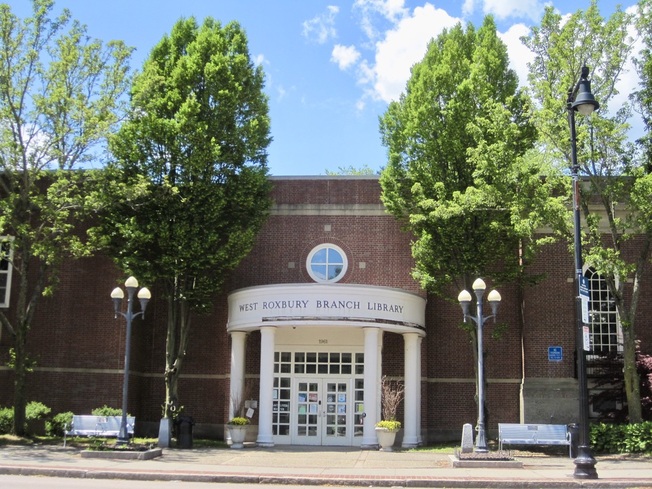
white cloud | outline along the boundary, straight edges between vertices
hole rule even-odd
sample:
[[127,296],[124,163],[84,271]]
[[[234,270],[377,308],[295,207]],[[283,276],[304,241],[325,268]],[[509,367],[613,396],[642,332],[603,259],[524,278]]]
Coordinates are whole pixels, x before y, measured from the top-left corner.
[[475,0],[464,0],[463,6],[462,7],[462,11],[463,15],[468,16],[469,16],[474,12],[475,8]]
[[360,83],[371,83],[373,87],[371,93],[374,98],[389,102],[393,100],[397,100],[404,89],[406,83],[410,76],[411,67],[423,58],[426,52],[429,41],[441,33],[444,28],[449,28],[461,21],[452,17],[444,10],[435,8],[432,4],[427,3],[422,7],[415,8],[412,14],[404,17],[390,30],[386,32],[384,39],[376,44],[375,64],[371,66],[367,64],[362,66]]
[[393,26],[402,18],[409,14],[409,10],[404,6],[404,0],[355,0],[353,8],[361,13],[361,27],[367,38],[373,41],[377,40],[381,34],[376,25],[377,18],[390,22]]
[[320,44],[323,44],[332,38],[337,38],[337,31],[335,27],[335,18],[339,12],[339,7],[335,6],[328,6],[326,12],[320,14],[309,20],[303,22],[303,36]]
[[498,19],[505,19],[509,17],[529,18],[534,21],[538,21],[541,17],[545,4],[550,3],[539,0],[483,0],[483,12],[486,14],[493,14]]
[[500,39],[506,44],[510,63],[510,68],[514,70],[517,74],[519,79],[519,84],[523,86],[527,85],[528,65],[534,58],[534,54],[522,42],[520,38],[529,34],[529,28],[523,24],[513,24],[506,33],[497,32]]
[[345,70],[351,66],[355,64],[361,55],[359,51],[353,46],[347,46],[336,44],[332,50],[331,61],[336,62],[341,70]]

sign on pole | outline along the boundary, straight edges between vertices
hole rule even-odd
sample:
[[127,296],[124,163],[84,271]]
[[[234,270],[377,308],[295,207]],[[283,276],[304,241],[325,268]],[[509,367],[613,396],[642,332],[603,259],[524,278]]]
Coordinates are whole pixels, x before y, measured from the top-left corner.
[[582,319],[582,323],[586,324],[590,324],[589,313],[589,283],[587,277],[581,277],[579,285],[579,294],[581,301]]

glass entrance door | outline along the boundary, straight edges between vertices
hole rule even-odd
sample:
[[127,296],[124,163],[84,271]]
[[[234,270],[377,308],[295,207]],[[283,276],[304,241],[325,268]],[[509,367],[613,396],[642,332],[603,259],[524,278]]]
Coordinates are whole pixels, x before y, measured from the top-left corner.
[[295,391],[296,397],[296,419],[294,424],[296,431],[293,443],[299,444],[322,445],[351,445],[354,428],[354,400],[352,395],[353,387],[351,379],[334,380],[330,379],[297,378]]

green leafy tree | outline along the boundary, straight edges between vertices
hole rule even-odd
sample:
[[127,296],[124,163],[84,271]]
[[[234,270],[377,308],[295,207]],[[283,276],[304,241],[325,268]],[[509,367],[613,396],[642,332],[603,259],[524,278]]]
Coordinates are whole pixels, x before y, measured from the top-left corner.
[[540,242],[535,239],[534,231],[545,222],[556,219],[564,222],[563,199],[550,197],[560,184],[556,174],[532,149],[536,134],[528,118],[529,100],[519,91],[516,74],[509,69],[506,47],[498,38],[493,17],[486,17],[481,28],[455,26],[431,41],[424,59],[413,67],[406,91],[397,102],[392,102],[380,122],[383,141],[389,150],[389,162],[381,177],[383,203],[392,214],[405,221],[407,227],[414,235],[413,254],[416,260],[414,276],[430,292],[446,296],[450,284],[469,286],[475,276],[491,274],[503,281],[518,277],[531,253]]
[[267,98],[263,91],[264,79],[262,68],[251,63],[245,31],[235,21],[224,26],[208,17],[199,26],[194,18],[179,20],[173,28],[152,50],[132,88],[130,117],[110,142],[110,149],[117,162],[108,166],[102,195],[106,202],[98,237],[103,238],[117,264],[143,282],[156,285],[167,305],[164,418],[171,418],[179,405],[178,382],[188,347],[193,316],[208,313],[227,275],[251,249],[256,235],[267,215],[270,204],[266,149],[270,142]]
[[[629,104],[613,105],[618,80],[627,75],[624,68],[632,55],[633,42],[628,33],[634,25],[635,17],[617,9],[607,20],[600,15],[596,0],[585,10],[579,10],[569,18],[563,18],[550,7],[546,10],[540,26],[535,28],[525,40],[526,44],[535,54],[529,77],[532,94],[540,107],[534,119],[541,135],[540,148],[563,169],[570,166],[570,145],[566,110],[567,91],[577,82],[583,65],[589,66],[592,72],[591,89],[600,104],[600,110],[588,117],[576,116],[578,160],[583,181],[580,206],[587,225],[583,227],[582,243],[585,262],[596,270],[607,283],[622,327],[623,337],[624,381],[630,422],[641,422],[640,384],[636,367],[636,343],[635,318],[644,274],[649,265],[652,233],[652,204],[649,197],[652,193],[652,178],[644,160],[637,156],[626,135],[632,111]],[[643,78],[648,85],[639,94],[643,103],[650,81]],[[642,22],[639,27],[647,29],[649,42],[649,25]],[[649,60],[640,66],[644,71]]]
[[83,196],[80,191],[85,175],[74,170],[95,157],[93,150],[113,128],[121,116],[121,99],[128,87],[128,61],[131,51],[121,42],[104,43],[89,38],[85,27],[74,21],[66,9],[57,17],[51,17],[52,0],[33,0],[33,17],[21,19],[14,15],[7,4],[0,4],[0,236],[11,236],[15,292],[10,309],[0,311],[0,327],[9,331],[13,341],[11,365],[14,371],[14,433],[24,435],[26,375],[30,366],[27,348],[27,338],[39,298],[51,292],[57,281],[57,270],[64,257],[83,254],[89,250],[73,231],[74,223],[84,216]]
[[[481,28],[456,26],[431,41],[424,59],[414,66],[406,90],[398,102],[391,103],[381,120],[382,142],[388,147],[389,161],[381,175],[382,199],[388,211],[403,221],[414,236],[412,252],[415,259],[414,277],[430,292],[449,299],[463,288],[469,290],[475,277],[491,275],[497,283],[515,283],[524,286],[535,277],[527,277],[523,271],[539,246],[553,238],[538,236],[534,232],[545,224],[556,221],[561,228],[567,219],[562,181],[558,173],[532,150],[537,133],[528,118],[529,102],[519,89],[516,75],[510,68],[506,47],[498,38],[493,17],[486,17]],[[477,352],[475,329],[470,329],[474,356]]]

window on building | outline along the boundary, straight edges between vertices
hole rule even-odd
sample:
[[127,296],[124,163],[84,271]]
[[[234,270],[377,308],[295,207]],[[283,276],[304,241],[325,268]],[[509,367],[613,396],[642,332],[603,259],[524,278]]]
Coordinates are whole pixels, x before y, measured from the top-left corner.
[[589,313],[591,333],[591,351],[596,354],[622,351],[622,333],[615,303],[611,294],[608,289],[606,281],[593,269],[589,267],[584,275],[589,281],[590,298],[589,303]]
[[13,254],[12,239],[0,236],[0,307],[5,308],[9,306],[12,270],[12,262]]
[[308,256],[306,266],[308,273],[312,279],[318,282],[338,282],[346,273],[348,265],[347,257],[343,250],[335,245],[326,243],[318,246],[313,249]]

